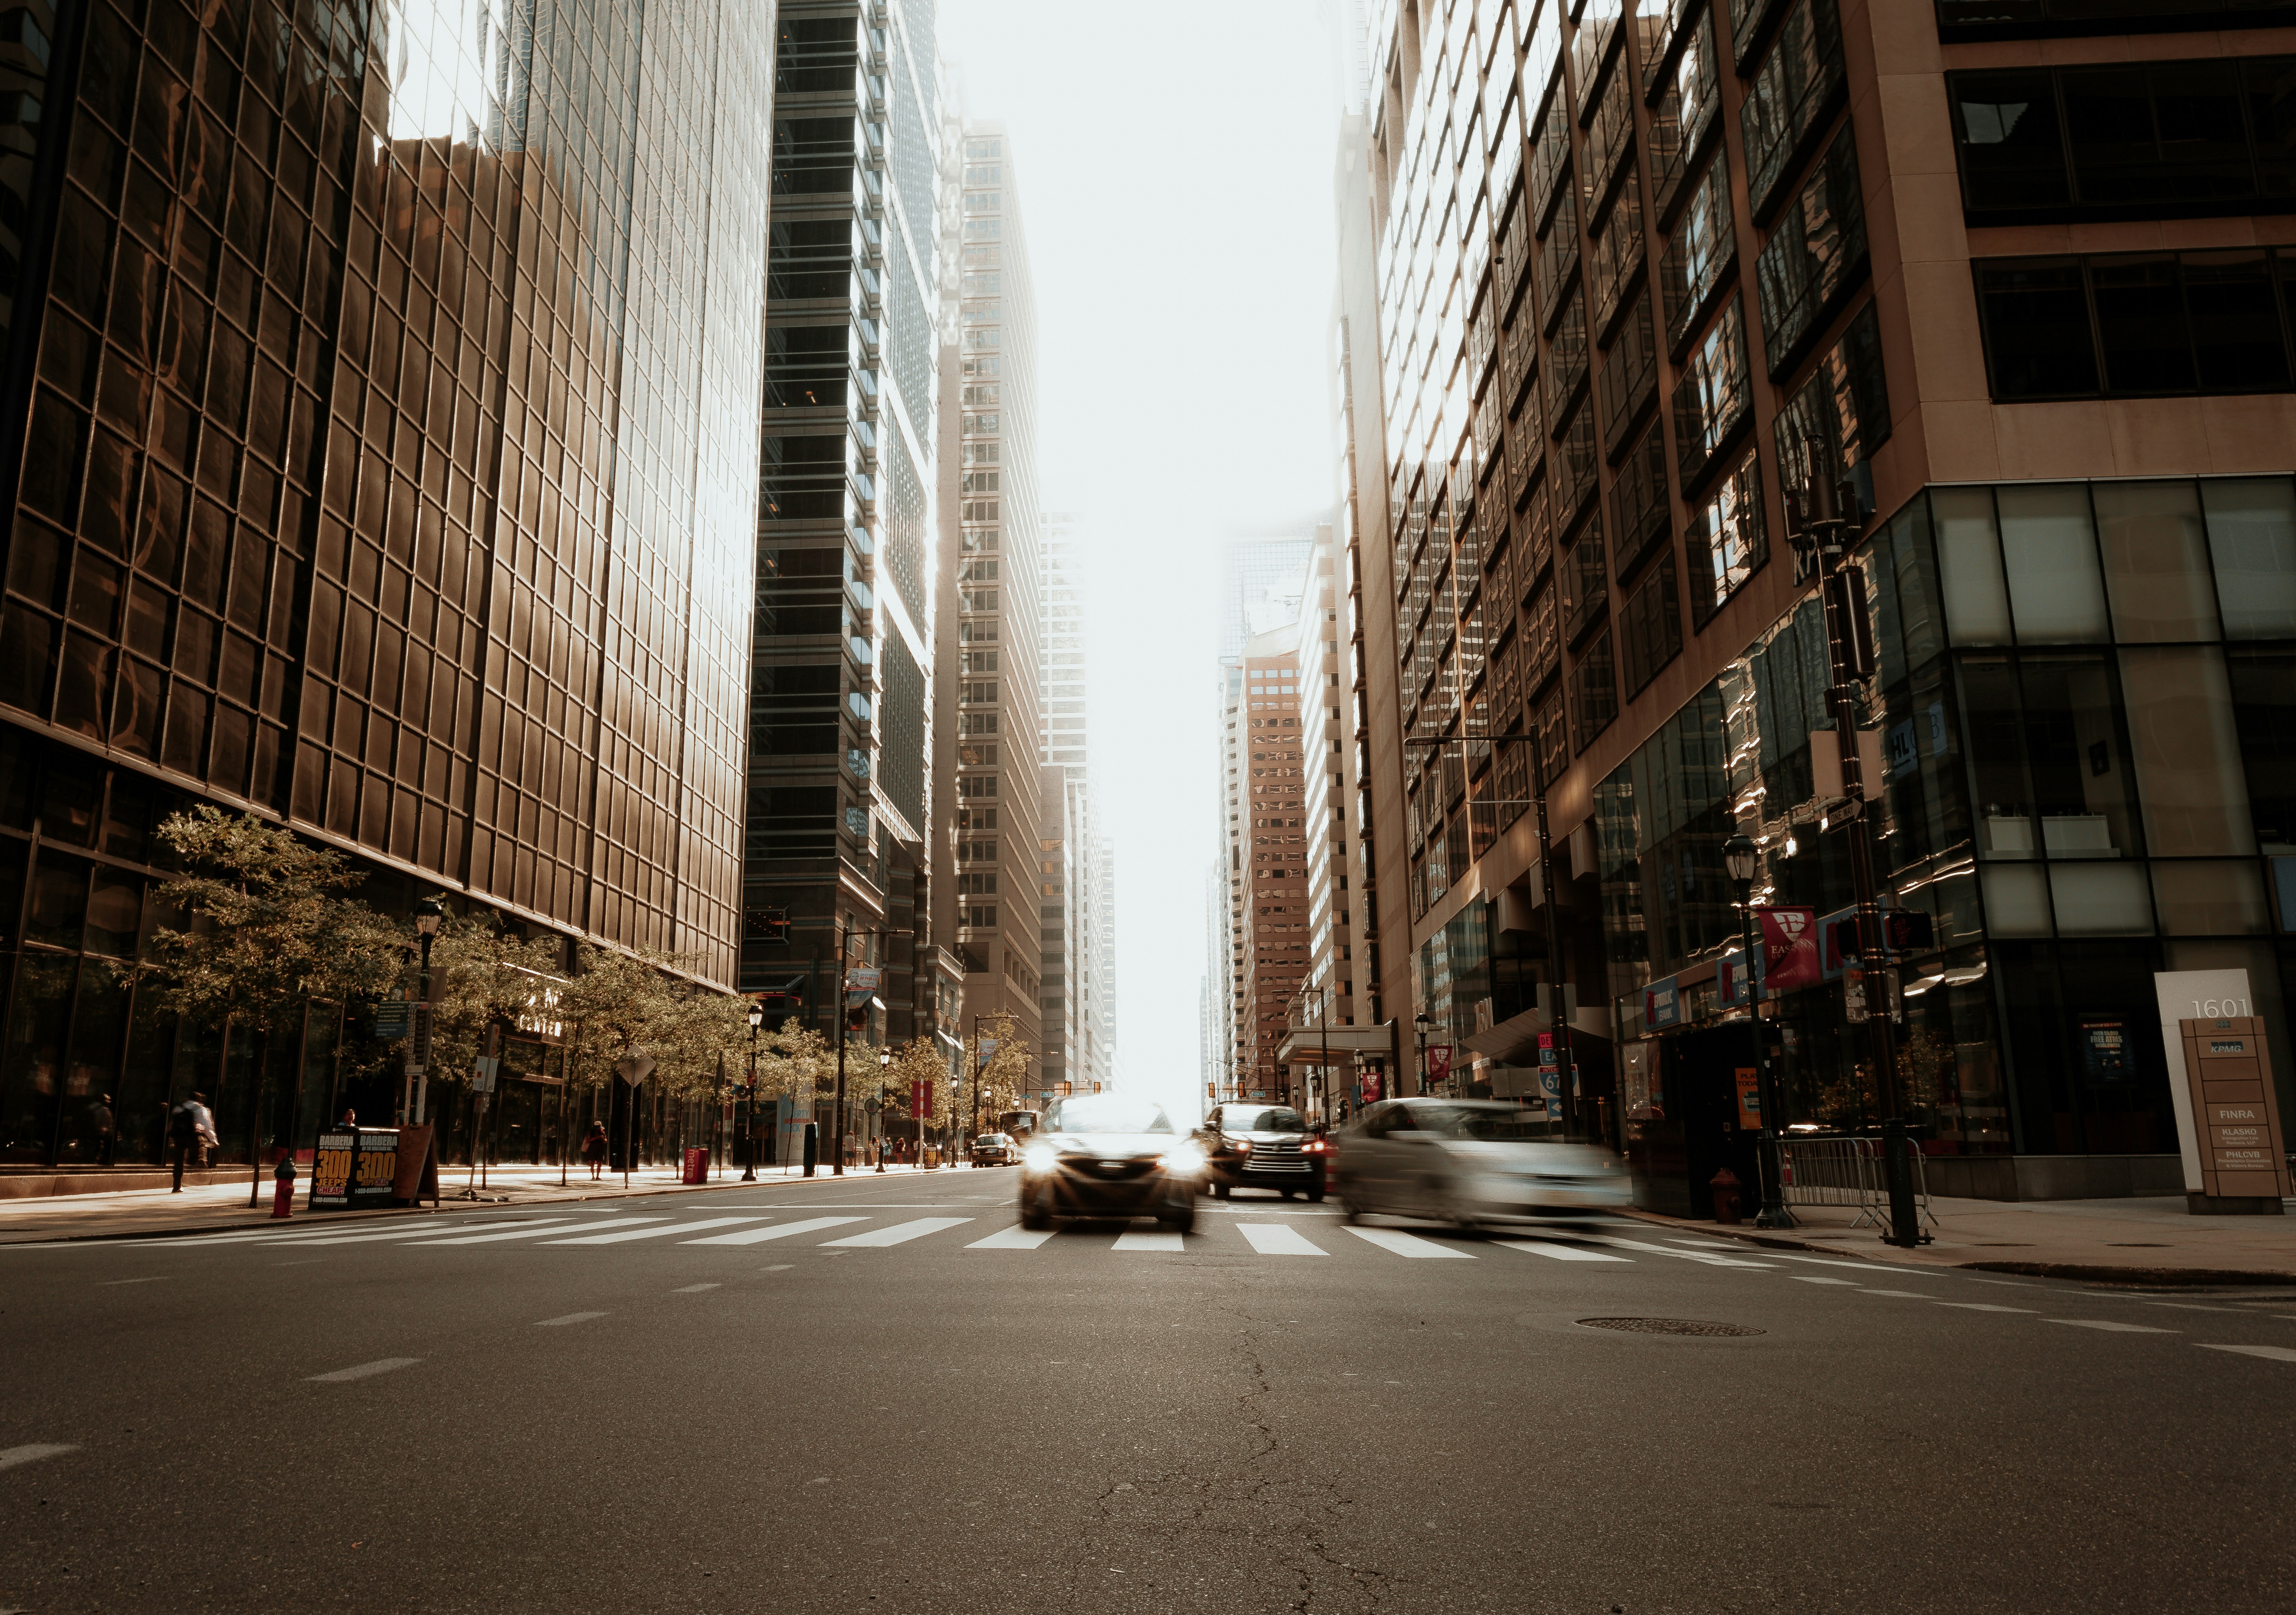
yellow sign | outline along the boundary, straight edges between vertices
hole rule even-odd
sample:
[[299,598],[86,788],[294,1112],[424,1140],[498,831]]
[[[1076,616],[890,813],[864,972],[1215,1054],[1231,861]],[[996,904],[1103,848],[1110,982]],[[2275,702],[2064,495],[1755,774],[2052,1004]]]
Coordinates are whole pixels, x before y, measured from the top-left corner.
[[1758,1068],[1742,1068],[1735,1070],[1736,1092],[1741,1129],[1759,1130],[1762,1124]]

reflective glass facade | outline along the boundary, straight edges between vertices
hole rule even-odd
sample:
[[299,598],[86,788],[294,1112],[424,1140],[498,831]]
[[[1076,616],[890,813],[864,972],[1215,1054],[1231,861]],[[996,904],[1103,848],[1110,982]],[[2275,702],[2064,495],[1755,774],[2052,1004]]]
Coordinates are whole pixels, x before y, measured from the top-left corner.
[[[756,12],[718,4],[626,9],[449,0],[343,6],[94,1],[30,18],[50,45],[37,131],[10,149],[5,179],[28,203],[15,225],[0,454],[8,495],[6,602],[0,609],[0,709],[12,745],[68,748],[129,796],[252,808],[400,874],[564,933],[694,953],[701,975],[730,984],[735,956],[744,579],[750,565],[769,42]],[[54,1000],[28,950],[9,1024],[32,1027]],[[53,1062],[24,1053],[0,1082],[46,1082]],[[69,1046],[70,1029],[12,1046]]]

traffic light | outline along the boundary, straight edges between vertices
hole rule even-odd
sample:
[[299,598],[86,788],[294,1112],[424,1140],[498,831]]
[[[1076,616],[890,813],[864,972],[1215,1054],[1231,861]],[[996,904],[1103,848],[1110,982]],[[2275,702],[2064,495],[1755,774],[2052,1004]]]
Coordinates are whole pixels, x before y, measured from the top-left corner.
[[1936,947],[1934,918],[1928,911],[1893,908],[1882,912],[1882,925],[1885,947],[1892,955],[1929,951]]
[[780,908],[750,908],[744,911],[744,933],[748,940],[785,946],[789,943],[790,921],[787,910]]

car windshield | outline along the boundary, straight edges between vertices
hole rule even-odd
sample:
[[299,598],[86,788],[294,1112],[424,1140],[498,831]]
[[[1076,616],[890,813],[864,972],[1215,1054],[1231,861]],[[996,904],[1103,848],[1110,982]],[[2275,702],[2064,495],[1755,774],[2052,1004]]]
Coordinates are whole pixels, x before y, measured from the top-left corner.
[[1275,1108],[1258,1111],[1227,1111],[1223,1113],[1224,1130],[1233,1132],[1275,1132],[1298,1133],[1306,1131],[1304,1120],[1297,1112],[1287,1108]]
[[1513,1107],[1451,1106],[1413,1106],[1407,1124],[1424,1131],[1447,1137],[1497,1141],[1535,1140],[1546,1137],[1544,1119],[1527,1110]]
[[1170,1133],[1173,1129],[1163,1110],[1151,1102],[1103,1094],[1071,1097],[1056,1101],[1047,1113],[1046,1126],[1050,1131],[1080,1133]]

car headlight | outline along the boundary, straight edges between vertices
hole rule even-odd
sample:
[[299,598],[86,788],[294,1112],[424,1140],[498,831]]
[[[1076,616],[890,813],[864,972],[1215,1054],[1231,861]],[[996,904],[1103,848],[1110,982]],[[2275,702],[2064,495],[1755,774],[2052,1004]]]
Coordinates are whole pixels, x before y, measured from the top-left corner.
[[1057,1166],[1058,1153],[1048,1143],[1030,1145],[1023,1153],[1023,1164],[1029,1170],[1041,1174],[1052,1171]]
[[1192,1140],[1179,1144],[1159,1159],[1159,1168],[1168,1173],[1183,1176],[1193,1176],[1201,1172],[1207,1164],[1207,1159],[1201,1146]]

